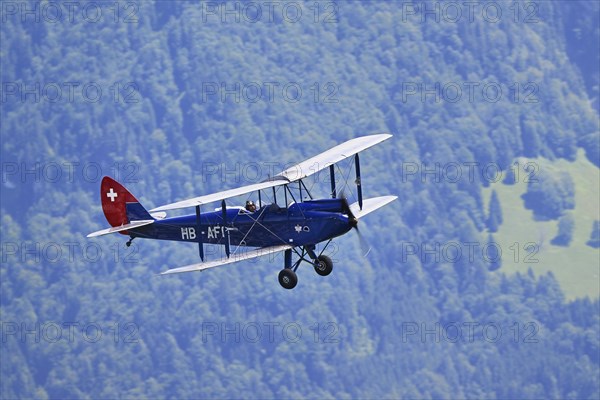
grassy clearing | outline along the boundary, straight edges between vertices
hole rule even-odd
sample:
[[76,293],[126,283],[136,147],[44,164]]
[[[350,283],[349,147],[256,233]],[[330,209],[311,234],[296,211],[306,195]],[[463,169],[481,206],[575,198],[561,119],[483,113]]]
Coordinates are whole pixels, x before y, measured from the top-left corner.
[[[575,162],[563,160],[552,161],[540,158],[517,160],[522,168],[527,162],[535,162],[539,167],[539,174],[551,174],[566,170],[571,176],[575,184],[575,208],[572,212],[575,222],[573,238],[568,248],[549,244],[558,231],[557,221],[535,221],[532,211],[525,209],[521,195],[525,193],[527,188],[526,177],[530,175],[521,168],[516,185],[507,185],[497,182],[484,189],[484,199],[486,203],[486,212],[492,189],[496,190],[501,204],[504,220],[498,231],[493,237],[502,249],[502,267],[499,271],[508,273],[520,271],[525,273],[530,266],[537,276],[548,271],[552,271],[569,299],[587,296],[594,298],[600,296],[600,250],[586,245],[591,233],[593,220],[600,219],[600,170],[586,159],[581,150]],[[539,249],[536,254],[529,254],[525,249],[530,242],[535,243]]]

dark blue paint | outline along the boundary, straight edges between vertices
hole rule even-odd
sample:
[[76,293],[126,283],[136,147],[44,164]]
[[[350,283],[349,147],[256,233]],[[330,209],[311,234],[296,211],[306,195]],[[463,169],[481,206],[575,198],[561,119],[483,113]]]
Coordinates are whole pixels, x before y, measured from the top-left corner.
[[301,246],[318,243],[344,234],[351,229],[348,217],[343,213],[343,204],[341,199],[322,199],[293,204],[286,209],[273,204],[262,207],[252,214],[229,207],[226,211],[225,222],[221,210],[201,213],[200,220],[200,233],[198,229],[197,219],[195,214],[158,220],[153,224],[128,231],[132,237],[191,242],[199,242],[226,245],[226,234],[223,228],[224,224],[229,230],[231,245],[244,245],[254,247],[265,247],[284,244],[291,244],[295,246]]

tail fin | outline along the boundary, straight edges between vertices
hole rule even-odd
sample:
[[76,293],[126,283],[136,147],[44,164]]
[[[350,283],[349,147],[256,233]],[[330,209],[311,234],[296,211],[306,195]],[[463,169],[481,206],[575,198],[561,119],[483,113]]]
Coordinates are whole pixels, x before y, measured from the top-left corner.
[[102,179],[100,192],[103,211],[108,223],[113,227],[121,226],[137,220],[149,220],[153,219],[143,206],[139,202],[125,187],[115,180],[107,176]]
[[105,176],[102,181],[100,191],[102,208],[105,216],[112,228],[91,233],[86,237],[94,237],[117,232],[124,234],[128,234],[127,230],[147,225],[154,223],[155,219],[124,186],[112,178]]

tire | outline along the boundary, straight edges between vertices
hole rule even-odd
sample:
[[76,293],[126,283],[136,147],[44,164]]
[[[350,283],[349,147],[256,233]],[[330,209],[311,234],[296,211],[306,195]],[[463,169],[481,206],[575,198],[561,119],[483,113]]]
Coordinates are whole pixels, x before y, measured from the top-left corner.
[[322,276],[326,276],[330,274],[332,271],[333,267],[333,263],[331,259],[327,256],[325,255],[321,255],[316,258],[314,265],[314,268],[317,273],[318,274]]
[[280,271],[278,279],[281,286],[286,289],[292,289],[297,285],[298,279],[296,274],[293,270],[288,268],[284,268],[284,269]]

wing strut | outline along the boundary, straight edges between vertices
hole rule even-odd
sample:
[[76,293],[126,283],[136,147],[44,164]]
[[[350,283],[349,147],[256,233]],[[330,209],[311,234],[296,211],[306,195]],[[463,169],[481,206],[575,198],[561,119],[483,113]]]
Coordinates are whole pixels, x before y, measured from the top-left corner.
[[[310,192],[304,183],[302,179],[299,180],[299,181],[302,187],[304,187],[304,189],[306,192],[309,198],[310,199],[312,200],[313,198]],[[302,196],[301,196],[300,200],[301,202],[303,201]]]
[[196,225],[198,241],[199,251],[199,255],[201,260],[204,261],[204,251],[202,237],[201,226],[200,211],[200,207],[198,204],[195,208],[196,212]]
[[[292,191],[289,187],[288,185],[284,185],[287,191],[286,192],[286,204],[287,202],[287,193],[288,191],[294,203],[298,203]],[[304,218],[306,218],[306,217],[302,208],[299,208],[299,210]],[[308,191],[304,185],[305,190],[310,196],[310,192],[309,194]],[[286,210],[287,213],[289,213],[289,210]],[[301,202],[302,202],[301,198],[300,201]]]
[[336,198],[336,193],[335,174],[335,164],[331,164],[329,167],[330,172],[331,186],[331,194],[332,198]]
[[362,190],[362,185],[361,181],[360,168],[359,155],[358,152],[355,156],[356,181],[355,182],[357,186],[359,208],[362,210],[363,203]]
[[229,258],[230,254],[229,230],[227,224],[226,205],[225,200],[222,200],[221,206],[222,206],[223,229],[223,230],[225,238],[225,250],[227,258]]

